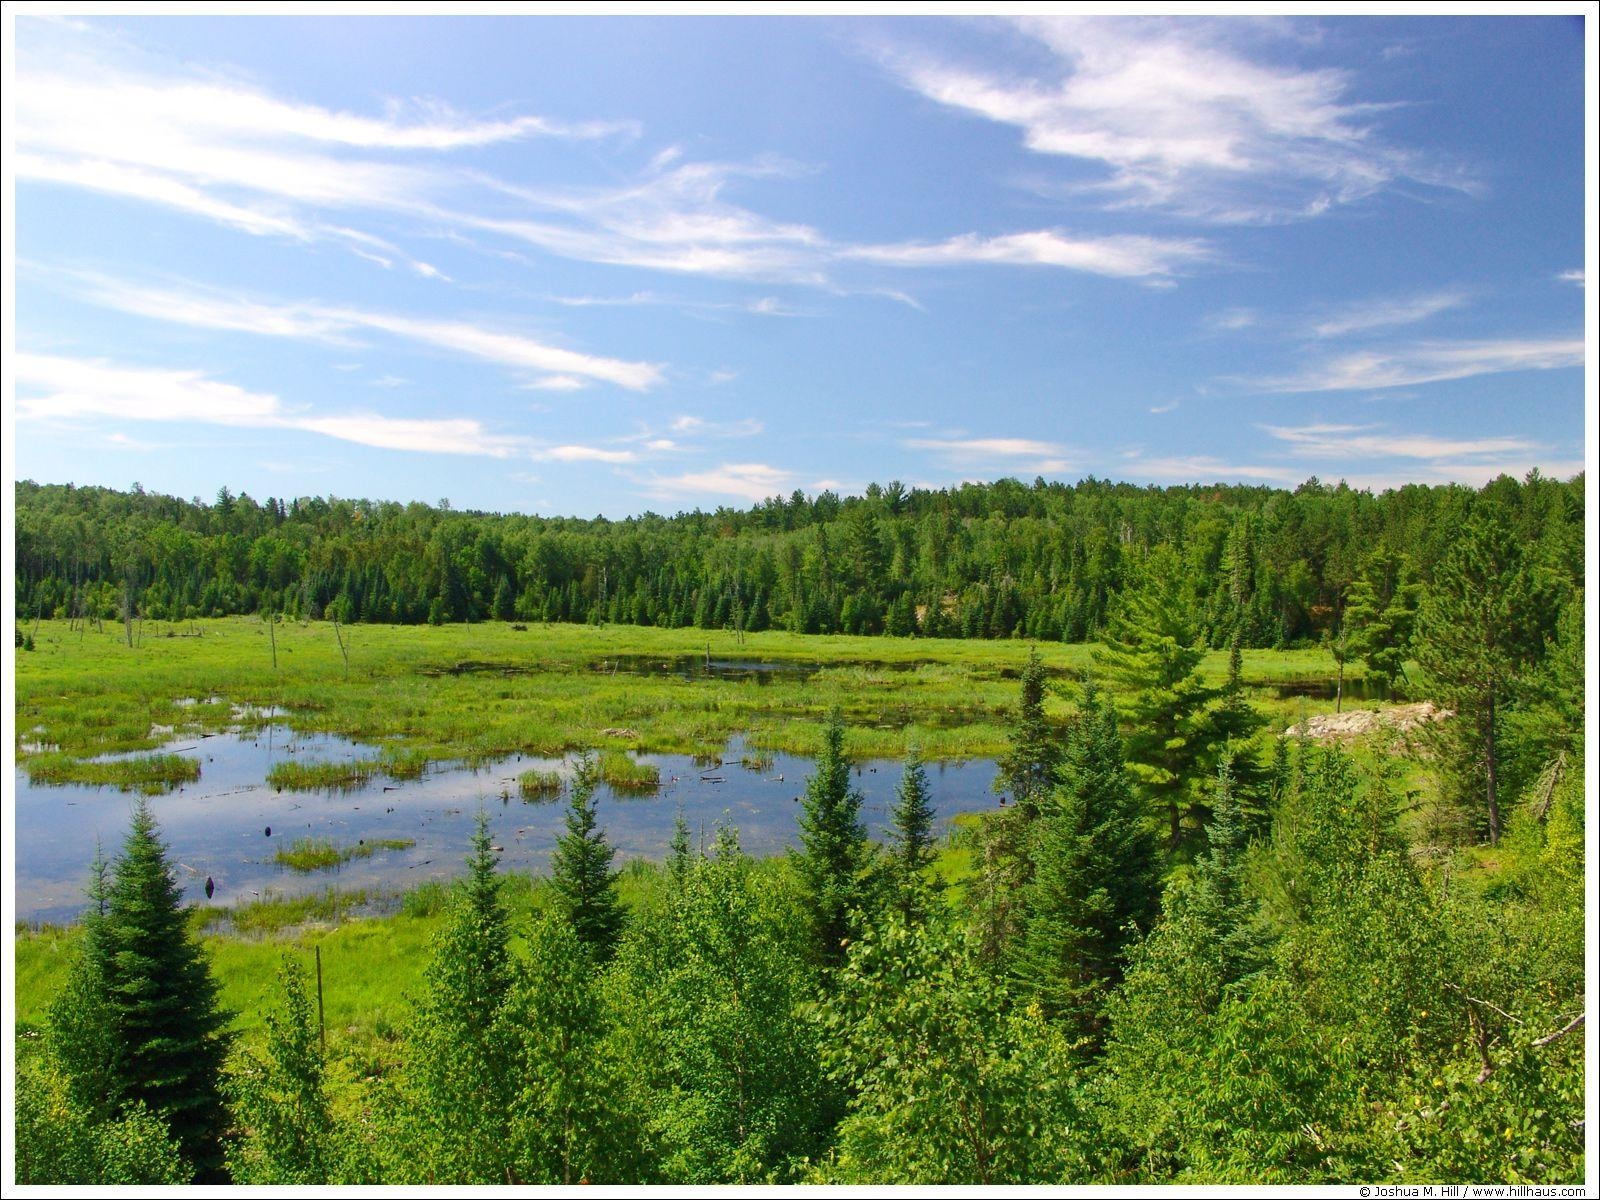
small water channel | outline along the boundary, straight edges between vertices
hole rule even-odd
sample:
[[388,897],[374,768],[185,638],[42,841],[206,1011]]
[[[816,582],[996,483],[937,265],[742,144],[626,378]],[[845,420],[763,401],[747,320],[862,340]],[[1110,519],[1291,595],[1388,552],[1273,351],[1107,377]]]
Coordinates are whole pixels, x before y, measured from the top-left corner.
[[[200,781],[150,801],[187,902],[232,905],[266,897],[319,892],[328,886],[381,893],[460,875],[478,808],[486,810],[503,869],[545,874],[568,807],[565,797],[531,804],[519,798],[518,775],[532,769],[555,770],[570,778],[572,761],[515,757],[479,771],[444,763],[419,779],[399,781],[375,774],[364,786],[336,792],[279,792],[264,782],[273,764],[284,761],[348,761],[377,758],[377,749],[336,736],[297,734],[277,723],[250,733],[186,737],[163,748],[199,761]],[[658,769],[662,785],[650,796],[620,796],[601,784],[596,810],[619,865],[631,859],[663,860],[680,808],[695,836],[709,844],[719,820],[737,825],[744,849],[759,857],[798,844],[797,819],[812,760],[779,754],[752,770],[739,765],[744,748],[737,739],[728,746],[721,766],[707,766],[682,755],[638,755]],[[16,918],[32,924],[78,919],[97,842],[110,859],[120,850],[134,800],[111,788],[34,786],[20,767],[15,776]],[[994,807],[993,760],[927,766],[940,833],[957,813]],[[303,837],[326,839],[343,848],[381,840],[412,840],[409,849],[376,851],[331,870],[300,874],[278,864],[274,854]],[[863,816],[872,837],[883,836],[903,769],[898,761],[866,761],[853,768],[853,785],[863,793]],[[203,889],[208,876],[215,886],[209,902]]]

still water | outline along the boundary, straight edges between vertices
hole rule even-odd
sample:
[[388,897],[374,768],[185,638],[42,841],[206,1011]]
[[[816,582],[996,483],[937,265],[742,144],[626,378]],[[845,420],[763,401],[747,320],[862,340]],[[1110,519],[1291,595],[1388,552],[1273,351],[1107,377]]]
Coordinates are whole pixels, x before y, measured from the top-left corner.
[[[222,906],[325,889],[389,892],[461,875],[477,811],[486,810],[503,869],[544,874],[568,809],[566,797],[528,804],[518,796],[517,776],[530,769],[556,770],[571,778],[572,760],[515,757],[476,771],[444,763],[417,780],[397,781],[377,774],[361,788],[335,792],[279,792],[264,782],[273,763],[286,760],[339,761],[377,757],[374,748],[331,735],[296,734],[280,724],[247,734],[181,738],[163,749],[198,760],[200,781],[150,801],[187,902]],[[719,820],[737,825],[744,850],[760,857],[798,844],[797,819],[812,760],[780,754],[754,771],[740,765],[741,744],[735,739],[716,768],[679,755],[638,755],[658,768],[662,786],[650,796],[619,796],[603,783],[597,791],[597,814],[620,865],[631,859],[663,860],[680,809],[696,838],[709,843]],[[121,849],[134,799],[111,788],[32,786],[21,769],[16,772],[16,919],[30,923],[71,921],[81,915],[97,841],[109,859]],[[994,807],[995,762],[979,760],[926,767],[940,835],[957,813]],[[274,854],[302,837],[324,838],[342,847],[379,839],[413,839],[410,849],[377,851],[332,870],[301,874],[275,863]],[[902,768],[898,761],[865,761],[852,769],[853,786],[863,794],[862,817],[874,838],[886,830]],[[216,889],[208,902],[203,887],[208,876]]]

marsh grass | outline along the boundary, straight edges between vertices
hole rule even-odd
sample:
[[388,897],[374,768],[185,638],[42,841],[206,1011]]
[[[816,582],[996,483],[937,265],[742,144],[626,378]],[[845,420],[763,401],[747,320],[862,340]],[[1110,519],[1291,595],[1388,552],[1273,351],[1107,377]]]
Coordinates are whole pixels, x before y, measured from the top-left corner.
[[295,840],[289,847],[277,849],[273,861],[296,872],[307,873],[336,868],[354,859],[369,857],[379,851],[394,851],[410,849],[417,843],[412,839],[364,839],[353,845],[340,845],[328,839],[306,837]]
[[355,760],[342,762],[322,761],[282,760],[272,765],[267,774],[266,783],[276,789],[302,792],[350,790],[364,786],[378,770],[379,764],[371,760]]
[[25,767],[31,784],[47,786],[82,785],[100,787],[114,787],[121,791],[155,795],[165,794],[184,784],[197,782],[202,774],[198,760],[175,754],[147,754],[109,760],[77,758],[70,754],[57,751],[34,755],[26,760]]
[[518,788],[521,798],[527,802],[543,801],[559,797],[563,790],[563,780],[559,772],[533,769],[522,773],[518,778]]
[[599,778],[619,795],[642,795],[654,793],[660,786],[659,768],[653,764],[637,762],[622,751],[607,750],[600,755],[597,763]]
[[[620,626],[534,625],[520,632],[500,622],[438,626],[357,626],[351,641],[348,678],[331,624],[284,622],[277,630],[279,670],[273,671],[265,633],[254,618],[222,618],[172,626],[147,621],[143,639],[130,650],[118,628],[78,635],[63,622],[41,622],[34,653],[17,657],[15,726],[40,753],[17,752],[25,769],[50,753],[81,761],[113,751],[151,751],[180,736],[255,724],[274,711],[299,734],[330,733],[384,748],[364,769],[400,779],[417,777],[439,761],[486,765],[517,755],[556,758],[617,741],[607,730],[627,730],[633,753],[679,753],[719,763],[732,737],[742,734],[754,754],[815,754],[828,710],[838,706],[850,731],[846,751],[854,758],[899,758],[914,739],[930,762],[996,756],[1004,751],[1028,642],[751,634]],[[1245,684],[1278,730],[1305,715],[1333,710],[1332,700],[1276,697],[1277,686],[1331,680],[1336,670],[1326,651],[1245,651]],[[768,671],[759,679],[658,672],[600,672],[595,662],[672,661],[708,653],[712,656],[818,668],[805,672]],[[1052,683],[1046,714],[1061,718],[1076,706],[1080,680],[1095,669],[1092,645],[1039,644]],[[339,788],[350,767],[336,764],[315,768],[332,774],[309,779],[303,767],[285,787]],[[1227,653],[1208,653],[1200,670],[1207,683],[1220,684],[1227,674]],[[61,759],[43,771],[65,772]]]

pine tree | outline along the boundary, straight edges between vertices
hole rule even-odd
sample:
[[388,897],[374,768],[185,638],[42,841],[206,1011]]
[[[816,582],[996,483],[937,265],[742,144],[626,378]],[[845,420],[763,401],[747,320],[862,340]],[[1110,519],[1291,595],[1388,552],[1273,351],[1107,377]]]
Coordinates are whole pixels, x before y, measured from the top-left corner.
[[815,773],[809,778],[799,823],[802,848],[796,864],[809,917],[812,960],[827,972],[842,963],[851,926],[850,914],[861,898],[861,873],[867,850],[865,831],[860,819],[862,796],[850,788],[849,765],[843,754],[844,728],[840,712],[833,710],[824,729],[822,751],[817,760]]
[[1250,704],[1243,690],[1241,640],[1237,632],[1231,642],[1228,673],[1219,695],[1219,702],[1210,717],[1211,734],[1210,749],[1216,761],[1211,767],[1213,775],[1226,761],[1231,782],[1231,795],[1253,826],[1264,826],[1269,819],[1270,776],[1259,764],[1256,736],[1267,723],[1267,718]]
[[104,938],[102,953],[106,999],[116,1043],[109,1096],[115,1109],[140,1102],[165,1120],[200,1182],[225,1180],[222,1141],[229,1119],[219,1088],[228,1046],[227,1017],[218,1004],[218,989],[202,951],[189,932],[180,893],[147,801],[139,800],[122,853],[112,865],[104,912],[94,939]]
[[1213,818],[1206,830],[1208,849],[1196,860],[1193,884],[1183,901],[1210,936],[1215,952],[1219,979],[1224,986],[1248,975],[1263,966],[1265,935],[1256,917],[1254,901],[1247,895],[1244,879],[1244,853],[1250,841],[1251,826],[1237,798],[1230,761],[1219,765],[1212,808]]
[[1142,813],[1124,765],[1114,707],[1100,702],[1092,683],[1086,689],[1079,716],[1068,732],[1061,782],[1042,811],[1032,835],[1034,875],[1025,892],[1022,933],[1012,953],[1012,969],[1050,1015],[1063,1019],[1090,1035],[1099,1027],[1104,994],[1121,978],[1124,949],[1155,918],[1160,892],[1157,848]]
[[1040,804],[1053,787],[1059,754],[1054,735],[1044,715],[1044,701],[1047,690],[1046,672],[1036,646],[1032,648],[1021,673],[1021,693],[1018,711],[1012,725],[1010,749],[1000,760],[995,785],[997,791],[1009,790],[1020,810],[1029,818],[1035,816]]
[[110,898],[110,867],[97,844],[88,894],[92,904],[83,919],[79,954],[70,967],[64,988],[51,1007],[49,1018],[50,1047],[65,1076],[67,1090],[75,1106],[98,1121],[112,1118],[119,1089],[119,1044],[110,990],[114,965],[107,920]]
[[1428,675],[1435,697],[1456,716],[1435,728],[1457,798],[1466,804],[1480,798],[1490,843],[1498,843],[1502,826],[1500,807],[1502,740],[1506,710],[1517,702],[1526,672],[1542,655],[1545,636],[1555,628],[1555,589],[1527,558],[1503,514],[1493,511],[1469,520],[1451,552],[1439,566],[1419,613],[1418,661]]
[[1185,820],[1202,816],[1196,784],[1215,739],[1206,712],[1215,694],[1196,674],[1204,652],[1196,638],[1191,609],[1182,593],[1183,570],[1176,556],[1164,545],[1152,551],[1139,584],[1122,595],[1096,658],[1114,685],[1122,708],[1127,759],[1152,807],[1167,819],[1169,846],[1175,850],[1183,841]]
[[938,856],[932,835],[934,813],[919,747],[913,745],[909,749],[892,814],[893,828],[890,841],[894,892],[897,904],[909,925],[922,915],[930,886],[927,876],[928,869]]
[[1409,565],[1404,556],[1386,548],[1380,548],[1369,559],[1361,576],[1351,583],[1347,593],[1344,622],[1349,634],[1350,652],[1365,662],[1367,678],[1381,686],[1387,694],[1392,693],[1396,680],[1405,678],[1404,663],[1410,653],[1416,623],[1419,587],[1410,577]]
[[606,842],[604,831],[597,828],[595,793],[598,782],[597,767],[587,755],[580,760],[573,782],[565,835],[560,836],[552,856],[552,886],[556,893],[557,908],[598,963],[608,962],[621,935],[624,914],[614,886],[618,873],[610,870],[615,850]]

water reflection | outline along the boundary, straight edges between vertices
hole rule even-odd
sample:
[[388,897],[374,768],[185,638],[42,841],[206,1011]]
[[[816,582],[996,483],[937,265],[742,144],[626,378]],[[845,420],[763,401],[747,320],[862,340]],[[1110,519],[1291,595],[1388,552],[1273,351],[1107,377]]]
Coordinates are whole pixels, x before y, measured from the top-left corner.
[[[526,804],[519,798],[517,778],[524,770],[555,770],[570,778],[571,760],[514,757],[480,770],[444,763],[417,780],[396,781],[377,774],[361,787],[334,793],[279,792],[264,782],[273,764],[289,760],[342,762],[377,758],[380,749],[331,735],[295,734],[279,724],[246,734],[187,737],[163,749],[199,760],[201,780],[150,802],[188,902],[207,903],[203,885],[212,878],[215,906],[241,903],[267,896],[321,892],[331,881],[342,889],[394,890],[460,874],[479,806],[486,808],[504,869],[545,873],[567,809],[565,798]],[[811,760],[783,754],[763,755],[753,770],[739,764],[745,749],[736,738],[713,769],[682,755],[639,755],[659,770],[662,786],[651,796],[619,797],[603,784],[598,793],[598,815],[620,864],[632,858],[662,860],[680,807],[695,837],[709,841],[721,819],[737,824],[744,848],[759,857],[798,843],[797,820]],[[134,800],[110,788],[32,786],[21,768],[16,773],[16,908],[19,921],[60,923],[82,915],[87,874],[98,841],[109,858],[119,852]],[[992,759],[958,764],[928,764],[928,777],[941,832],[955,813],[994,807]],[[336,871],[300,875],[276,864],[274,854],[304,836],[346,845],[378,839],[414,839],[414,846],[348,862]],[[863,793],[863,818],[875,838],[887,828],[902,765],[896,761],[868,761],[853,769],[853,785]]]

